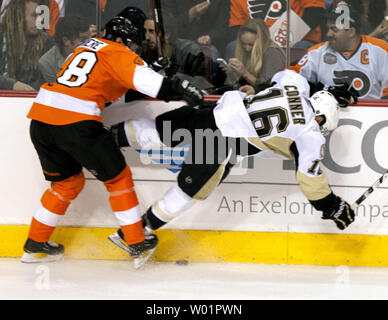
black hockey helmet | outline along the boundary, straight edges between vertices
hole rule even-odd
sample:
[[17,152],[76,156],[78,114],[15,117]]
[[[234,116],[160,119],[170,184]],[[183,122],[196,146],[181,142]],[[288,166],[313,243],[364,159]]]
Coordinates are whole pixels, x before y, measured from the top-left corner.
[[144,27],[144,23],[146,19],[146,16],[144,12],[140,9],[136,7],[128,6],[130,7],[127,7],[121,11],[117,15],[125,18],[132,22],[133,25],[138,29],[141,34],[142,38],[142,40],[144,40],[145,34]]
[[105,28],[105,34],[104,38],[108,40],[115,41],[117,37],[120,37],[128,48],[132,45],[130,44],[135,43],[140,47],[142,43],[142,37],[141,33],[130,20],[120,16],[116,16],[106,23]]

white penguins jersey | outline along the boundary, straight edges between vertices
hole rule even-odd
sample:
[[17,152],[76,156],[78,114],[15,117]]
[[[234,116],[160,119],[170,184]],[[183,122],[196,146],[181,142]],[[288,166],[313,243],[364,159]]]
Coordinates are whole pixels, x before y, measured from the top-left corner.
[[388,43],[382,40],[367,36],[361,36],[359,44],[353,52],[342,52],[335,51],[329,46],[327,42],[318,44],[310,48],[307,53],[295,66],[289,68],[299,73],[314,84],[320,82],[327,86],[338,85],[345,83],[351,86],[358,91],[360,98],[379,99],[382,97],[388,97]]
[[286,70],[276,73],[272,80],[276,82],[275,85],[245,100],[250,102],[244,104],[243,94],[238,91],[227,92],[222,96],[213,112],[217,126],[224,136],[244,138],[261,150],[257,155],[267,158],[281,158],[292,159],[296,156],[297,171],[296,178],[304,194],[308,200],[319,200],[324,198],[332,192],[320,167],[320,162],[323,157],[325,140],[315,119],[315,115],[308,101],[310,88],[306,80],[294,71]]

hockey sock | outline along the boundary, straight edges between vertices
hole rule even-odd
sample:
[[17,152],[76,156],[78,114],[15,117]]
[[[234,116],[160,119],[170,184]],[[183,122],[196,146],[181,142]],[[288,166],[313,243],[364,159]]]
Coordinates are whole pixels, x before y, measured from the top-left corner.
[[39,242],[47,242],[56,227],[59,220],[65,213],[71,201],[76,198],[83,188],[85,179],[82,172],[61,182],[52,182],[51,189],[46,190],[41,199],[41,204],[32,219],[28,236],[32,240]]
[[144,240],[144,233],[141,218],[141,213],[137,196],[135,191],[131,171],[127,165],[124,170],[116,177],[108,181],[105,181],[104,184],[110,194],[109,202],[113,212],[123,232],[125,242],[129,245],[141,242]]
[[148,226],[155,230],[159,228],[179,215],[196,201],[182,191],[176,183],[175,185],[170,188],[163,197],[163,198],[154,203],[151,208],[149,208],[146,214],[147,221],[150,225]]
[[32,219],[29,232],[28,238],[35,241],[40,242],[47,242],[54,230],[59,220],[65,213],[70,201],[65,199],[61,198],[51,190],[46,190],[42,197],[40,206]]

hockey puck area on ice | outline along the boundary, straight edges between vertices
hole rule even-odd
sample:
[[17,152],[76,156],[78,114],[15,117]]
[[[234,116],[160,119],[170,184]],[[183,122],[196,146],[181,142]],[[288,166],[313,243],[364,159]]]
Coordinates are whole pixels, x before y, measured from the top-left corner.
[[175,264],[176,263],[178,265],[188,265],[189,262],[186,260],[176,260]]

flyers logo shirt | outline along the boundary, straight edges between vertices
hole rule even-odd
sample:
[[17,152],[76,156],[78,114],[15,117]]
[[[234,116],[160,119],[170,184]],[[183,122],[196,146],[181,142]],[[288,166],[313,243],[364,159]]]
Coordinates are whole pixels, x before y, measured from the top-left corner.
[[[229,25],[230,27],[243,25],[250,19],[254,19],[256,18],[263,19],[266,23],[268,27],[271,27],[282,15],[287,9],[287,0],[231,0],[230,7],[230,14]],[[299,17],[303,17],[306,8],[315,7],[326,9],[324,0],[290,0],[290,7]],[[321,31],[319,25],[306,35],[304,39],[316,43],[321,41]]]
[[348,84],[358,91],[360,98],[375,99],[379,99],[384,96],[388,96],[388,44],[384,41],[367,36],[362,36],[359,45],[354,51],[343,53],[335,51],[329,47],[328,43],[321,43],[309,49],[307,53],[297,65],[289,68],[298,72],[309,81],[315,83],[321,82],[327,85],[335,85]]

